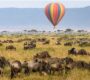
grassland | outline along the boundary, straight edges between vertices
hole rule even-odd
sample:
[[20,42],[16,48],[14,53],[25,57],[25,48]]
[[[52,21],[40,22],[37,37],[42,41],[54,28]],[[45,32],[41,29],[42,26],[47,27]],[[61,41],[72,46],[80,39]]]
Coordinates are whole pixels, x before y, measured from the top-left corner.
[[[25,42],[13,43],[4,43],[3,46],[0,46],[0,56],[4,56],[6,59],[11,60],[18,60],[22,61],[27,60],[31,60],[33,56],[34,55],[39,52],[44,51],[48,51],[52,57],[58,57],[63,58],[67,56],[72,57],[75,61],[82,60],[88,63],[90,62],[90,56],[78,56],[68,55],[68,50],[73,47],[77,48],[78,50],[82,48],[88,51],[89,53],[90,51],[90,47],[80,47],[77,45],[69,46],[65,46],[63,45],[65,41],[66,40],[63,40],[61,45],[55,45],[56,39],[58,38],[65,37],[84,38],[90,38],[90,35],[75,36],[71,35],[73,36],[65,35],[29,35],[15,36],[17,35],[13,36],[9,36],[3,35],[4,36],[0,36],[0,40],[9,40],[11,39],[15,41],[19,39],[30,38],[38,38],[45,37],[50,40],[50,44],[48,45],[49,44],[45,45],[41,45],[43,44],[39,42],[38,41],[37,46],[35,49],[29,50],[23,50],[23,43]],[[79,69],[75,69],[73,70],[67,74],[53,75],[45,75],[47,76],[42,75],[42,76],[36,73],[32,73],[30,76],[26,76],[22,73],[21,73],[15,78],[12,80],[90,80],[90,71],[86,70]],[[4,73],[4,75],[0,77],[0,80],[10,80],[10,70],[9,68],[5,68]],[[15,46],[17,49],[16,51],[12,51],[8,50],[6,52],[5,48],[7,45],[11,45],[10,44]],[[55,37],[54,38],[54,39],[51,38]]]

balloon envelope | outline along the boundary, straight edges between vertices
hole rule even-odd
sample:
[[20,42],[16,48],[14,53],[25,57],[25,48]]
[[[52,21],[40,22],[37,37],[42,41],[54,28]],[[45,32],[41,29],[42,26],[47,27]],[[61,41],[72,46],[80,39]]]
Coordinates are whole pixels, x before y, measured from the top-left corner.
[[65,9],[64,5],[60,3],[61,4],[55,3],[51,3],[47,5],[46,5],[45,9],[45,13],[47,17],[54,26],[55,27],[61,20],[65,13]]

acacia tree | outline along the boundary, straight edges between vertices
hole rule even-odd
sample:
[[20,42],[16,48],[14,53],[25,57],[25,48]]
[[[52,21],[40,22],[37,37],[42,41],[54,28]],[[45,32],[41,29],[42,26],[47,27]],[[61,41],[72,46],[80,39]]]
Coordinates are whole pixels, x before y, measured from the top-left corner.
[[65,32],[73,32],[73,30],[71,29],[66,29]]

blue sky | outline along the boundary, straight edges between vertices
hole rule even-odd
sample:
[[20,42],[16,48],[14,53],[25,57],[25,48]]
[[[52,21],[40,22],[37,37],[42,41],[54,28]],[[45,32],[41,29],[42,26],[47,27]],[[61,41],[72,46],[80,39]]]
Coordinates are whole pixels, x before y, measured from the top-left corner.
[[[86,10],[85,8],[84,11],[82,11],[82,8],[89,6],[90,6],[90,0],[0,0],[0,27],[0,31],[3,30],[8,30],[12,31],[17,30],[32,29],[35,28],[33,29],[45,30],[43,29],[48,30],[53,30],[53,26],[52,25],[48,20],[45,15],[43,10],[37,11],[39,10],[34,11],[28,10],[24,10],[26,11],[22,13],[22,9],[18,10],[14,9],[14,10],[12,9],[12,10],[1,9],[1,8],[44,8],[48,3],[55,2],[59,2],[63,3],[66,8],[80,8],[80,9],[75,11],[74,9],[68,12],[67,10],[64,18],[60,24],[56,26],[58,27],[55,29],[64,29],[68,28],[79,29],[83,29],[85,28],[86,30],[90,30],[89,26],[90,24],[90,18],[88,17],[90,13],[90,8]],[[38,13],[41,11],[41,12],[39,15]],[[42,19],[37,18],[39,17]],[[74,11],[73,14],[72,11]],[[84,16],[84,17],[81,16],[85,15]],[[77,17],[78,15],[79,19]],[[81,13],[83,12],[83,14]],[[41,22],[42,20],[42,24]],[[75,26],[77,27],[74,27]]]
[[41,8],[44,7],[47,3],[54,2],[62,2],[65,6],[67,8],[74,8],[79,7],[77,8],[83,7],[90,6],[90,0],[0,0],[0,8],[6,7],[4,8],[8,7],[12,7],[23,8],[28,8],[26,7],[33,8],[39,8],[37,7]]

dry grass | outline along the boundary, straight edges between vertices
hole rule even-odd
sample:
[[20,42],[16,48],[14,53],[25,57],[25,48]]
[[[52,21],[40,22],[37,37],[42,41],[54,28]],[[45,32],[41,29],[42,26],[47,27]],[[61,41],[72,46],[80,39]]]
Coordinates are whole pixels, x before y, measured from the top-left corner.
[[[50,39],[51,42],[49,45],[42,45],[41,43],[37,43],[37,48],[35,49],[24,51],[23,49],[23,45],[22,41],[21,43],[14,43],[13,45],[17,47],[17,50],[15,51],[7,51],[5,50],[5,46],[9,44],[4,44],[4,45],[0,47],[0,56],[4,56],[5,57],[9,60],[19,60],[21,61],[28,60],[32,59],[33,55],[34,55],[39,52],[44,51],[49,51],[49,52],[52,56],[53,57],[58,57],[62,58],[68,56],[68,52],[67,54],[68,49],[72,48],[71,47],[67,47],[63,46],[63,43],[66,41],[62,41],[62,45],[55,45],[55,43],[57,36],[53,37],[56,38],[53,40],[50,38],[52,38],[51,36],[47,36],[40,35],[36,36],[23,36],[19,37],[13,36],[9,37],[11,36],[7,37],[7,36],[0,37],[1,40],[11,39],[12,37],[12,40],[22,39],[26,37],[27,38],[33,38],[44,37],[48,37],[46,38]],[[30,76],[26,76],[22,73],[20,74],[14,79],[12,80],[90,80],[90,71],[78,69],[75,69],[70,72],[71,73],[60,75],[51,75],[43,76],[42,74],[42,76],[36,73],[34,74],[33,72]],[[82,60],[86,62],[90,62],[90,57],[88,56],[74,56],[70,55],[70,57],[71,57],[75,60]],[[9,70],[11,69],[7,68],[6,68],[4,72],[4,76],[2,77],[0,77],[0,80],[10,80],[10,73],[9,73],[10,71]],[[88,52],[90,49],[90,47],[83,47],[84,50],[85,48]],[[71,46],[76,48],[78,49],[81,49],[81,47],[78,47],[76,44],[75,46]],[[79,36],[76,36],[76,38],[79,38]],[[86,36],[82,36],[80,37],[84,37]]]

